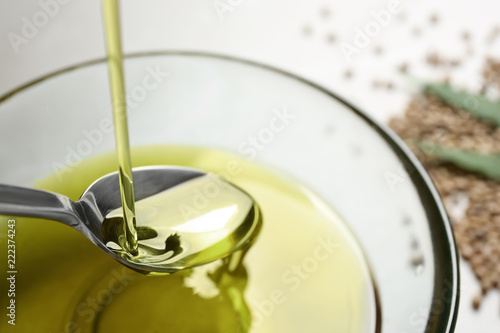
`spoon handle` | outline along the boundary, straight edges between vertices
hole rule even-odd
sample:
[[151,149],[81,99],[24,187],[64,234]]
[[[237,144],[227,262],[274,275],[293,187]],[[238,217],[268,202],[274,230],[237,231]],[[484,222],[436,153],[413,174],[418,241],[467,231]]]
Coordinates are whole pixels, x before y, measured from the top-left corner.
[[73,207],[75,203],[65,196],[58,194],[40,190],[0,184],[0,215],[6,215],[23,216],[41,218],[59,221],[70,226],[75,227],[81,222]]

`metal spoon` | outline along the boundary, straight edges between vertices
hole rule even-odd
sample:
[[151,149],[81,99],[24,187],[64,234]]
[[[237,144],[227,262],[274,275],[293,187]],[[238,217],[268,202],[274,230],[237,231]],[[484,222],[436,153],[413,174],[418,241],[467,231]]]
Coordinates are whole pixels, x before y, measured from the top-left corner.
[[[184,199],[190,200],[189,196],[202,196],[201,189],[192,190],[194,186],[204,180],[201,184],[218,184],[219,190],[217,201],[212,197],[204,199],[222,203],[219,211],[225,211],[223,220],[214,221],[214,206],[196,207],[199,214],[196,218],[184,220],[175,212],[179,207],[168,207],[169,211],[176,217],[175,221],[162,220],[162,227],[156,230],[149,229],[147,218],[141,226],[141,215],[137,218],[140,248],[141,250],[141,230],[143,230],[144,250],[137,258],[117,249],[112,249],[107,246],[114,230],[108,226],[114,221],[108,215],[122,206],[121,201],[118,176],[117,172],[109,174],[95,181],[76,202],[63,195],[45,191],[7,185],[0,185],[0,214],[42,218],[61,222],[79,231],[102,250],[129,268],[148,274],[153,273],[170,273],[200,265],[226,257],[240,249],[246,248],[256,237],[261,227],[262,220],[260,210],[253,200],[246,192],[214,175],[205,173],[196,169],[167,166],[147,166],[133,169],[136,201],[139,205],[143,202],[154,199],[158,202],[159,196],[166,195],[175,198],[171,193],[182,191]],[[148,240],[159,235],[171,235],[163,240],[165,248],[153,248],[147,244]],[[235,202],[241,203],[237,207],[233,206]],[[201,230],[192,230],[196,226]],[[184,242],[183,237],[189,240]]]

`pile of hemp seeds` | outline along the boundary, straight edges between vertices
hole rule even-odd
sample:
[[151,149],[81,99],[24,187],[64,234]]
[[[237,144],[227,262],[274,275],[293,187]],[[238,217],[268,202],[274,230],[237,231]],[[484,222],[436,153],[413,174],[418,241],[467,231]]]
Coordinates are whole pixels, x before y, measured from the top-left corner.
[[[485,154],[500,154],[500,127],[480,120],[469,113],[453,107],[430,95],[422,94],[413,97],[403,116],[390,119],[389,126],[404,139],[422,163],[432,178],[444,202],[452,223],[460,254],[470,265],[481,286],[481,290],[473,298],[472,305],[476,310],[480,307],[483,297],[494,288],[500,289],[500,181],[487,178],[479,174],[466,171],[454,165],[422,152],[413,142],[418,141],[426,141],[446,147],[463,149]],[[483,72],[483,84],[485,88],[497,90],[497,95],[500,91],[500,61],[487,58]]]

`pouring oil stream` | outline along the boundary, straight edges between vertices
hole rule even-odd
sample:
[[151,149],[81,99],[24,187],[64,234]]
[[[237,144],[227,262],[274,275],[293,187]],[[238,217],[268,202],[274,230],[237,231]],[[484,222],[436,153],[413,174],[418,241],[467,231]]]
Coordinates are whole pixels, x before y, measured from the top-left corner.
[[123,236],[119,241],[121,246],[128,252],[133,255],[138,254],[138,243],[136,227],[135,201],[133,179],[131,163],[126,101],[124,83],[121,37],[120,28],[119,9],[117,0],[103,0],[106,36],[106,42],[108,58],[108,66],[110,82],[114,127],[115,131],[116,150],[118,159],[120,188],[124,219],[122,224]]

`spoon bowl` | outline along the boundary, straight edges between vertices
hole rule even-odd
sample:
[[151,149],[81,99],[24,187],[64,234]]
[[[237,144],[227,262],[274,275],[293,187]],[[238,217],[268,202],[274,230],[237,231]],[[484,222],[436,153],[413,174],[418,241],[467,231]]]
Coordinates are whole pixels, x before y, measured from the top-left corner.
[[119,227],[122,222],[122,208],[118,172],[106,175],[93,182],[76,203],[63,195],[44,191],[0,184],[0,214],[35,217],[58,221],[72,227],[80,232],[102,250],[127,267],[146,274],[169,273],[202,265],[226,257],[239,250],[245,249],[257,236],[262,224],[262,217],[259,208],[249,194],[237,187],[214,175],[190,168],[171,166],[148,166],[133,169],[134,185],[137,210],[137,226],[139,246],[139,255],[133,256],[121,249]]

